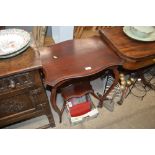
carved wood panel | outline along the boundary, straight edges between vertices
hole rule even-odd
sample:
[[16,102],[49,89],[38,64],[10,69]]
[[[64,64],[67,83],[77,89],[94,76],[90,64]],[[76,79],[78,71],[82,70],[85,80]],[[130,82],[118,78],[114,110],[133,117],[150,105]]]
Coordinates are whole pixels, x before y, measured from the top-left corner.
[[[51,113],[48,100],[40,77],[39,70],[34,70],[34,71],[23,73],[18,74],[10,76],[4,78],[0,78],[0,127],[17,122],[22,120],[39,116],[45,114],[48,118],[51,126],[55,125],[52,113]],[[13,81],[12,83],[9,81]]]
[[24,88],[29,87],[34,85],[34,75],[32,73],[28,72],[26,73],[24,73],[16,75],[11,76],[4,78],[0,78],[0,93],[4,93],[8,92],[6,93],[10,92]]
[[11,94],[10,96],[9,94],[7,98],[1,98],[0,101],[0,117],[2,117],[14,114],[16,114],[27,110],[34,109],[35,111],[37,104],[39,104],[39,102],[35,100],[35,96],[34,95],[33,96],[31,92],[35,90],[28,91],[27,89],[27,91],[19,92],[20,93],[15,95],[15,96]]

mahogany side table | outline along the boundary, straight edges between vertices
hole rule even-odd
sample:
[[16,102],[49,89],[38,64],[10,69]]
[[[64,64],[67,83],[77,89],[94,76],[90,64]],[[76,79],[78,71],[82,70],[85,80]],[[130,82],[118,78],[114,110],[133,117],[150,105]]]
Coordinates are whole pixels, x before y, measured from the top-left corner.
[[114,87],[118,82],[119,78],[119,74],[117,69],[119,65],[123,65],[123,60],[114,53],[112,49],[108,47],[106,43],[105,44],[99,36],[95,36],[87,39],[79,39],[71,40],[56,44],[49,47],[45,47],[40,50],[41,58],[42,60],[43,70],[45,77],[45,83],[50,86],[52,87],[51,96],[51,103],[54,110],[58,113],[60,121],[61,123],[62,117],[62,113],[56,102],[57,88],[66,82],[71,80],[74,79],[84,78],[85,77],[94,75],[106,69],[111,69],[114,73],[115,78],[114,82],[109,90],[104,94],[100,97],[98,97],[99,101],[99,106],[102,107],[104,99],[105,99],[108,94]]

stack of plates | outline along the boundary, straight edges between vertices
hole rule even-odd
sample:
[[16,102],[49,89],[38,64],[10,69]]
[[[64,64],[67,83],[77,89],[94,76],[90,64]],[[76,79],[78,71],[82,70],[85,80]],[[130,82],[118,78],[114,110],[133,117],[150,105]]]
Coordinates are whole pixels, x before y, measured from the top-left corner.
[[31,38],[29,33],[23,30],[19,29],[4,29],[6,30],[1,30],[0,33],[0,58],[4,59],[5,58],[9,58],[17,55],[21,53],[27,49],[29,47]]
[[150,41],[155,41],[155,27],[151,26],[125,26],[124,28],[123,26],[123,30],[126,35],[131,38],[139,41],[149,42]]

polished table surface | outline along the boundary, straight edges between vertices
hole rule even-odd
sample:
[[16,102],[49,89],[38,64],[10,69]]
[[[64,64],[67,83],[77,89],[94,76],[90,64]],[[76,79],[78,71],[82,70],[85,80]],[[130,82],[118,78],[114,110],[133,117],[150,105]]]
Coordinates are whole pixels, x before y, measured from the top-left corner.
[[114,66],[122,65],[123,61],[104,43],[100,37],[95,36],[95,37],[90,38],[86,39],[79,39],[66,41],[58,44],[56,44],[50,47],[46,47],[41,50],[41,57],[45,75],[45,83],[51,86],[54,86],[60,82],[69,79],[82,77],[91,75],[101,71],[109,67]]
[[124,68],[134,70],[134,69],[138,69],[155,63],[155,42],[147,42],[139,41],[132,39],[126,35],[123,31],[123,27],[118,27],[118,26],[116,27],[110,27],[103,29],[105,30],[100,31],[100,33],[103,39],[113,50],[113,51],[123,59],[125,60],[124,63]]

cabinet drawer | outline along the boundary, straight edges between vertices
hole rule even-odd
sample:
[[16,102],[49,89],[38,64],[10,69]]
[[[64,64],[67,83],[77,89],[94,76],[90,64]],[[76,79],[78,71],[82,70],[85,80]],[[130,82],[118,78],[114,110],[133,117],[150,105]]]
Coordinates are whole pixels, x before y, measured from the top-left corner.
[[10,76],[5,78],[1,78],[0,81],[0,94],[5,93],[9,93],[16,90],[23,89],[27,87],[30,87],[34,85],[34,73],[32,72],[26,72],[28,73],[24,73],[16,75]]

